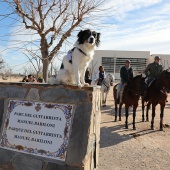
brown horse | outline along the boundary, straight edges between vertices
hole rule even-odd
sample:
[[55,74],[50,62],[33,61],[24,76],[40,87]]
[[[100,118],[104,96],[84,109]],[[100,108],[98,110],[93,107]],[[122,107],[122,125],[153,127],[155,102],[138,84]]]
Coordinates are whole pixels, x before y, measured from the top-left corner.
[[[169,88],[170,88],[170,72],[167,71],[169,70],[165,70],[158,76],[148,88],[147,93],[148,100],[147,102],[146,117],[146,121],[149,121],[148,114],[149,109],[151,104],[152,104],[152,116],[151,125],[151,129],[154,130],[154,125],[155,109],[157,104],[160,104],[160,112],[161,110],[160,117],[160,130],[163,130],[163,122],[164,110],[167,99],[167,94],[166,89]],[[142,121],[144,121],[144,117],[145,101],[146,103],[145,97],[142,97]]]
[[[139,99],[142,94],[144,93],[145,85],[145,78],[142,77],[142,75],[138,75],[132,79],[126,86],[123,93],[122,100],[119,104],[119,121],[121,121],[121,109],[123,104],[125,104],[125,114],[126,112],[125,128],[129,129],[128,128],[128,122],[129,110],[129,106],[133,106],[133,127],[134,131],[136,129],[135,124],[136,111],[138,104]],[[115,121],[117,121],[117,88],[118,84],[116,84],[113,89],[113,92],[115,104]]]

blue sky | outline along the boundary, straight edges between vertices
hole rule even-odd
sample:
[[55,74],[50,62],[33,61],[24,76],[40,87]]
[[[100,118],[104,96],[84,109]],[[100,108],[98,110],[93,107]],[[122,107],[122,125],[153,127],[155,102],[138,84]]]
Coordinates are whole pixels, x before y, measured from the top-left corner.
[[[105,7],[114,6],[113,10],[108,14],[110,15],[103,20],[99,20],[95,21],[99,27],[92,28],[91,26],[86,26],[97,31],[101,33],[101,44],[99,48],[101,50],[121,50],[144,51],[149,51],[153,54],[170,54],[170,1],[168,0],[110,0],[110,3],[107,3]],[[28,58],[23,54],[16,51],[11,50],[13,45],[12,39],[13,41],[14,37],[10,35],[11,31],[17,30],[14,24],[12,28],[9,27],[10,20],[0,20],[0,54],[3,58],[13,70],[13,71],[22,72],[23,63],[27,62]],[[4,13],[7,9],[3,6],[0,6],[1,14],[4,9]],[[63,50],[66,51],[71,47],[66,46]],[[75,42],[76,38],[75,36],[70,38]],[[10,50],[4,50],[7,46],[10,47]],[[61,63],[56,60],[56,64]],[[17,41],[14,42],[17,43]]]
[[102,35],[102,44],[100,49],[125,50],[130,50],[137,51],[135,50],[144,51],[149,51],[152,53],[170,54],[170,39],[168,35],[170,35],[170,1],[166,0],[147,0],[149,1],[143,0],[121,0],[117,5],[117,9],[115,12],[115,16],[106,21],[111,24],[112,28],[107,29],[107,33],[104,32],[104,38]]

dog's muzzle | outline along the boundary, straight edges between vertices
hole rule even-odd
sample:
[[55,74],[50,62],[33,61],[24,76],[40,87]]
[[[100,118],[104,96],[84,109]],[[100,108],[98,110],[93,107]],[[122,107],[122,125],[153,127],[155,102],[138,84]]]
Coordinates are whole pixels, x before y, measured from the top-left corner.
[[92,44],[94,43],[94,38],[92,37],[90,37],[88,41],[91,45]]

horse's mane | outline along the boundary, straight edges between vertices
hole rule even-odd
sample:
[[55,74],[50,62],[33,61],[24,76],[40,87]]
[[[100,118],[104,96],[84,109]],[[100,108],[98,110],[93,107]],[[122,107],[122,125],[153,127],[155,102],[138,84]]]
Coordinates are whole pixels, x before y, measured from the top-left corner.
[[163,70],[155,79],[154,81],[153,79],[153,81],[149,87],[150,88],[155,85],[156,81],[157,83],[158,78],[162,77],[163,75],[168,73],[169,75],[170,73],[168,68],[167,70]]
[[134,82],[136,82],[136,78],[137,79],[140,77],[142,77],[141,73],[140,75],[135,75],[137,76],[133,77],[133,79],[127,83],[127,87],[131,87]]

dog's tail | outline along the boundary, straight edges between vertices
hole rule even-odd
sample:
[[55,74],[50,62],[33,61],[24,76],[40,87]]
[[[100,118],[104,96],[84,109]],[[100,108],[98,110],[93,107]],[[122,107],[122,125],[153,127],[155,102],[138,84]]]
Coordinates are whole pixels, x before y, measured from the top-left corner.
[[57,84],[56,79],[55,77],[52,77],[48,78],[48,79],[47,83],[53,85],[53,84]]
[[68,84],[69,83],[68,80],[68,72],[64,69],[60,69],[55,80],[55,84]]

